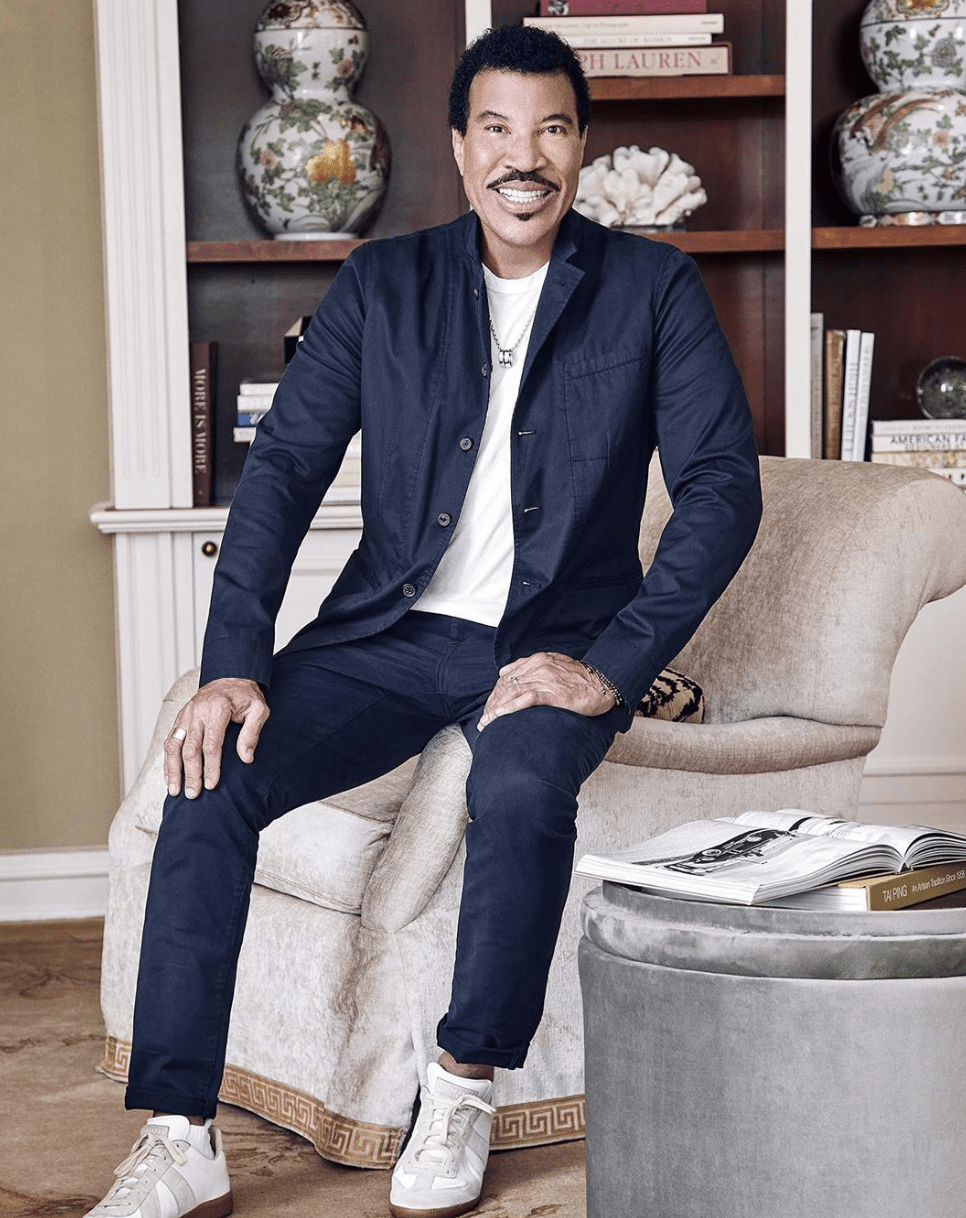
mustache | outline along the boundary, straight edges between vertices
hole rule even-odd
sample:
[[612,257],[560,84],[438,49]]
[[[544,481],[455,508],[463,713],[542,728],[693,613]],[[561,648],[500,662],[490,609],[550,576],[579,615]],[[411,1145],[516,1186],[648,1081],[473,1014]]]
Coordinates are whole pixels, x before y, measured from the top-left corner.
[[502,186],[517,182],[537,185],[553,191],[558,191],[559,187],[545,178],[535,171],[519,171],[511,170],[499,178],[488,184],[488,189],[497,189]]

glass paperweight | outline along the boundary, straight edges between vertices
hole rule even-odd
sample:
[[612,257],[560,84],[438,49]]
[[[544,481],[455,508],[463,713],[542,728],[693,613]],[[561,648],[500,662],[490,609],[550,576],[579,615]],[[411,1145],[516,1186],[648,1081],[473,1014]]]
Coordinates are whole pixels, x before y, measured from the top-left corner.
[[966,419],[966,360],[952,356],[944,356],[931,361],[920,374],[916,390],[919,407],[925,417],[935,419]]

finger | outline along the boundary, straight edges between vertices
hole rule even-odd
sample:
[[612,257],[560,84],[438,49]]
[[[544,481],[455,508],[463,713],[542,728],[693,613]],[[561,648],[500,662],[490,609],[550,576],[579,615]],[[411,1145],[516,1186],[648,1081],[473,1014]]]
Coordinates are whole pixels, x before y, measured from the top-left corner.
[[181,754],[185,798],[194,799],[201,793],[204,768],[204,755],[203,750],[205,734],[205,724],[202,719],[188,726],[188,733],[183,743]]
[[517,677],[511,676],[505,681],[499,681],[487,701],[477,727],[480,732],[494,719],[540,703],[542,699],[536,686],[524,683]]
[[255,749],[259,740],[261,731],[269,716],[269,707],[263,702],[257,702],[250,705],[244,714],[236,745],[237,754],[243,763],[250,764],[254,759]]
[[211,790],[216,787],[220,779],[222,753],[229,717],[227,710],[214,715],[205,725],[201,752],[202,774],[204,789]]
[[164,742],[163,773],[169,795],[176,796],[181,792],[182,768],[182,755],[183,741],[186,735],[185,729],[176,725]]

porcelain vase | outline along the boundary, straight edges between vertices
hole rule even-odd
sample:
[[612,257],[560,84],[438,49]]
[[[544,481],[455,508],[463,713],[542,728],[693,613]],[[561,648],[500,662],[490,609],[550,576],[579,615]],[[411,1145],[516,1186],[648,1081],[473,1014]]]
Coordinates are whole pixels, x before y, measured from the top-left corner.
[[891,93],[924,88],[966,88],[966,0],[870,0],[863,12],[860,29],[860,49],[865,66],[880,92]]
[[390,148],[379,118],[351,98],[351,90],[363,74],[368,54],[368,35],[362,15],[350,0],[290,0],[269,4],[259,17],[253,38],[257,70],[272,95],[244,127],[238,143],[237,166],[245,202],[255,219],[277,239],[321,239],[359,236],[373,223],[384,200],[390,173]]

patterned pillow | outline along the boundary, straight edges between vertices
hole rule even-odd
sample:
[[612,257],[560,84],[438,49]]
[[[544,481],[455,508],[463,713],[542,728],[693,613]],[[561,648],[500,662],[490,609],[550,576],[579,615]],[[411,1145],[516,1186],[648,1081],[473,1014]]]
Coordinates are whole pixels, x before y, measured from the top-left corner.
[[704,713],[704,700],[702,688],[692,680],[672,669],[665,669],[657,676],[636,710],[636,715],[680,722],[702,722]]

